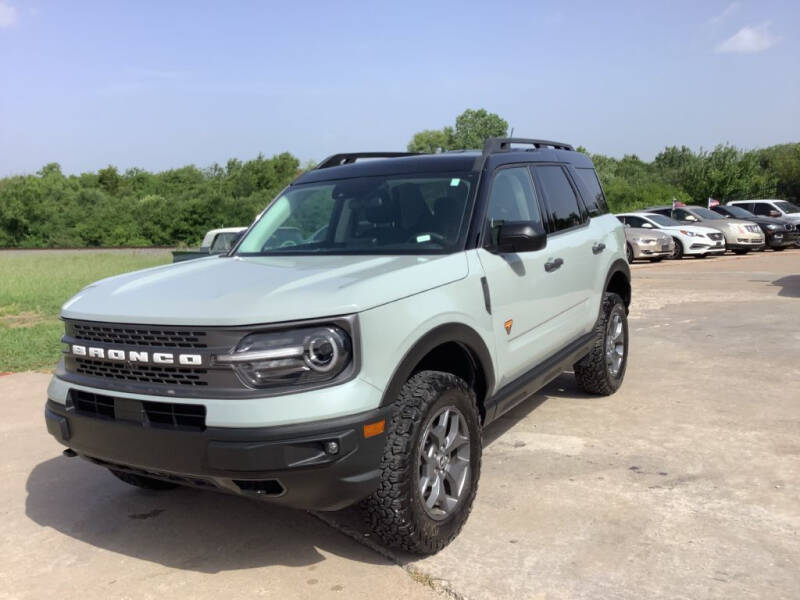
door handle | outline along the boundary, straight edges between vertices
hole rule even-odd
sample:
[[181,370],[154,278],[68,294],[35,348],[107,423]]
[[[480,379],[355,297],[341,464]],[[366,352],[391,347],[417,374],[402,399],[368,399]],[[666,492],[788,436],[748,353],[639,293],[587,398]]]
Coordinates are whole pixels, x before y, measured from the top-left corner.
[[600,242],[594,244],[592,248],[592,252],[596,255],[601,253],[602,252],[603,252],[606,247],[604,243]]
[[564,262],[562,258],[557,258],[549,260],[544,264],[544,268],[547,273],[552,272],[558,269],[562,266]]

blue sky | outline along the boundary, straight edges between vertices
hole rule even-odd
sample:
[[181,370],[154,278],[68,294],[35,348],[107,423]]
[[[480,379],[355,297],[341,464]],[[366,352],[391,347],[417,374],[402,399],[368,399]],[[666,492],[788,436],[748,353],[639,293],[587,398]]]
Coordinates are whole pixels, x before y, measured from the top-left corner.
[[414,131],[451,124],[463,109],[483,107],[508,119],[516,135],[562,140],[613,156],[635,153],[648,160],[666,145],[685,144],[695,149],[728,142],[747,148],[800,140],[800,3],[792,1],[551,2],[547,1],[375,2],[189,2],[0,0],[0,175],[32,172],[54,160],[72,174],[104,167],[163,169],[192,163],[202,167],[234,157],[243,159],[289,151],[306,161],[340,151],[404,149]]

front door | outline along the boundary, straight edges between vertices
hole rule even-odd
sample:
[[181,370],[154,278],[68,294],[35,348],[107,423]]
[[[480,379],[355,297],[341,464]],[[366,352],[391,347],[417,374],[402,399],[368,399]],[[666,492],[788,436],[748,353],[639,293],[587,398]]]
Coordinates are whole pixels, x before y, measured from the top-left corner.
[[543,232],[546,226],[528,166],[513,165],[495,171],[489,194],[486,226],[491,240],[477,252],[488,283],[497,353],[497,383],[499,388],[512,381],[568,343],[568,333],[565,329],[564,308],[572,302],[569,269],[553,264],[569,243],[568,239],[555,239],[542,250],[530,252],[502,253],[491,250],[502,222],[534,222]]

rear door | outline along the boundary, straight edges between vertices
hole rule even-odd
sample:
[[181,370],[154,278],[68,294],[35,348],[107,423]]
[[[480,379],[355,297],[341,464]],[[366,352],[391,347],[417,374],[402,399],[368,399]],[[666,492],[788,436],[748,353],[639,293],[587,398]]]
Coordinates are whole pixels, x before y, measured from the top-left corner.
[[556,164],[545,164],[532,167],[537,190],[542,198],[545,209],[548,234],[547,248],[548,256],[554,261],[561,261],[561,265],[548,281],[548,285],[556,289],[561,300],[556,314],[558,318],[553,325],[559,329],[555,334],[561,348],[589,330],[597,317],[592,296],[597,294],[596,285],[597,274],[603,265],[604,239],[594,239],[595,232],[590,225],[590,219],[586,209],[579,199],[578,190],[564,166]]

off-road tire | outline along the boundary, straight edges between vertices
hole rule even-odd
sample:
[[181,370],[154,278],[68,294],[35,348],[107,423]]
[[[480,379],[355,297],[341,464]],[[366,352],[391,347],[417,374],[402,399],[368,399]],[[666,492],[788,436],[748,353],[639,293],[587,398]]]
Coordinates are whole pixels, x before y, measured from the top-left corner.
[[[482,447],[480,419],[475,394],[465,381],[452,374],[436,371],[421,371],[407,381],[394,404],[393,416],[388,428],[386,445],[381,462],[381,477],[377,491],[359,504],[370,528],[386,545],[417,554],[433,554],[442,549],[456,537],[469,516],[477,489],[480,472]],[[419,491],[419,450],[426,427],[438,410],[449,405],[455,406],[465,418],[470,440],[470,475],[468,485],[453,512],[442,520],[435,520],[425,511]]]
[[[620,386],[624,378],[629,350],[629,340],[626,308],[623,300],[618,294],[606,293],[603,298],[599,316],[594,329],[594,343],[591,351],[574,365],[575,377],[579,387],[587,393],[602,395],[609,395],[614,393]],[[621,315],[624,335],[624,352],[621,366],[617,377],[611,374],[607,365],[605,349],[606,345],[607,326],[611,315],[616,313]]]
[[178,484],[162,480],[117,470],[109,469],[112,474],[119,479],[128,484],[139,488],[151,490],[166,490],[178,487]]

